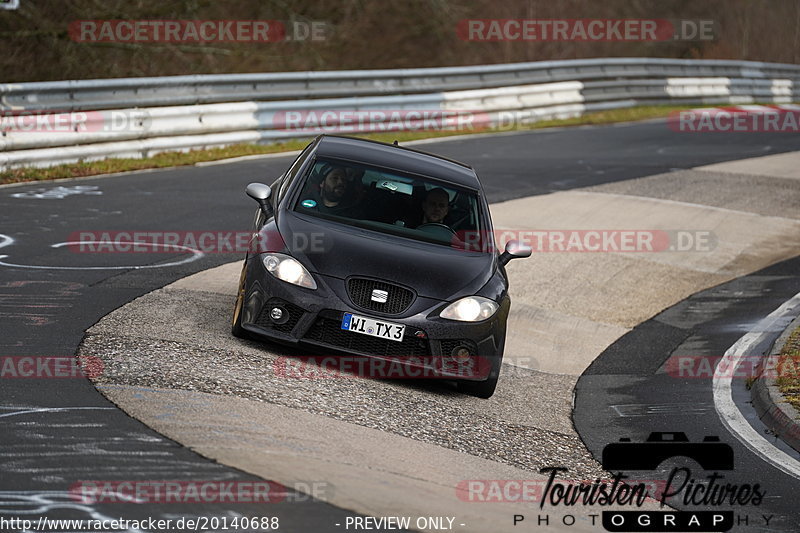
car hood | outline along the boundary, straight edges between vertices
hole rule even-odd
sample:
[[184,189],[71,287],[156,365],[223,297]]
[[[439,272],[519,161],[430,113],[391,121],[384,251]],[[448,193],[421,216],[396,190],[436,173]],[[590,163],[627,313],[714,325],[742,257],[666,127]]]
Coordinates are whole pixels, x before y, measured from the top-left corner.
[[310,221],[286,212],[277,225],[289,253],[302,262],[311,272],[343,279],[353,275],[375,278],[407,286],[415,290],[419,296],[447,300],[475,294],[489,281],[497,267],[496,255],[488,253],[467,252],[445,246],[426,243],[326,221]]

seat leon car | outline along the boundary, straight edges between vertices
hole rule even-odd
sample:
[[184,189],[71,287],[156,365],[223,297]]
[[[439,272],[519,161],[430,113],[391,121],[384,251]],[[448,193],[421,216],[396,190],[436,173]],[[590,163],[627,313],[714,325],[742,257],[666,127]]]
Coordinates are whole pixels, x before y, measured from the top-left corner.
[[321,135],[306,147],[283,175],[270,186],[252,182],[245,192],[259,203],[252,238],[241,276],[233,315],[232,334],[241,337],[253,337],[301,347],[310,354],[347,354],[371,361],[381,360],[410,369],[424,370],[426,376],[455,381],[460,391],[488,399],[495,391],[503,355],[510,302],[505,264],[512,258],[530,256],[530,249],[511,240],[501,254],[496,248],[487,202],[475,171],[467,165],[402,146],[340,136]]

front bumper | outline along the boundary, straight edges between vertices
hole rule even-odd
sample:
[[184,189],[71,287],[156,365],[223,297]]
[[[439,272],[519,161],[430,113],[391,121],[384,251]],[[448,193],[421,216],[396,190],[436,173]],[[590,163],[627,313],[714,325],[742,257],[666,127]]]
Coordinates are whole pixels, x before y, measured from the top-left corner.
[[[506,297],[500,304],[500,309],[488,320],[476,323],[459,322],[443,319],[437,315],[449,302],[418,296],[405,313],[389,315],[361,308],[353,303],[347,291],[345,280],[317,274],[313,274],[318,286],[316,290],[305,289],[276,279],[264,269],[258,256],[252,256],[247,262],[242,313],[242,327],[249,332],[276,342],[309,348],[308,356],[316,357],[333,352],[399,361],[411,367],[423,368],[441,378],[480,381],[487,379],[489,372],[497,373],[502,355],[510,299]],[[402,342],[379,338],[340,329],[344,313],[351,313],[406,326]],[[456,348],[468,348],[473,358],[472,367],[481,370],[469,373],[452,372],[452,355]],[[270,315],[270,310],[279,306],[284,312],[280,320],[274,320]],[[487,364],[492,368],[485,372]]]

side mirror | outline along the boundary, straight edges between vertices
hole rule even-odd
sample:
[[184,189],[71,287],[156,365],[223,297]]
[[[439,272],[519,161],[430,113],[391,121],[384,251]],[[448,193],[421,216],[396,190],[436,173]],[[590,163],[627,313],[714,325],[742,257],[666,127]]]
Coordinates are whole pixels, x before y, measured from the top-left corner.
[[255,182],[249,184],[246,188],[246,194],[258,202],[261,209],[265,216],[268,218],[272,217],[273,213],[272,207],[268,200],[271,196],[271,188],[267,185]]
[[516,240],[511,240],[506,244],[504,253],[500,255],[499,260],[502,266],[506,265],[511,260],[517,258],[525,258],[530,256],[532,252],[531,247],[523,244]]

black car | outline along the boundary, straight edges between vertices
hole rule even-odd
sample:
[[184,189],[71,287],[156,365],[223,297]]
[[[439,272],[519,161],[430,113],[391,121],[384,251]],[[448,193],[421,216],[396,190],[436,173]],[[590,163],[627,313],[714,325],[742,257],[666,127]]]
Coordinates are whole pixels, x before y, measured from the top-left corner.
[[459,390],[487,399],[494,393],[502,360],[510,302],[505,264],[512,258],[529,256],[532,251],[513,240],[501,254],[496,250],[488,206],[475,171],[467,165],[405,147],[361,139],[322,135],[306,147],[283,176],[270,186],[254,183],[247,186],[247,194],[259,202],[252,242],[241,275],[231,330],[236,337],[254,336],[282,343],[312,347],[316,353],[333,351],[394,361],[435,371],[436,377],[456,380]]

